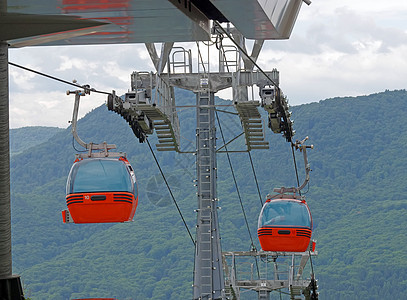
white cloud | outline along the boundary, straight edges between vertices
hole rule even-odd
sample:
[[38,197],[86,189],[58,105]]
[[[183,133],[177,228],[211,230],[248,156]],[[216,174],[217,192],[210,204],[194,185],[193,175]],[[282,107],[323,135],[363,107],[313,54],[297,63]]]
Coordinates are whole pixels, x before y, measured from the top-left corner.
[[62,55],[58,58],[61,60],[60,65],[55,71],[59,72],[76,69],[81,71],[85,71],[88,72],[97,68],[98,64],[95,62],[90,61],[90,62],[86,59],[77,58],[73,58],[66,55]]
[[292,104],[298,104],[338,96],[357,95],[373,93],[389,89],[402,89],[407,87],[403,79],[407,74],[407,64],[404,60],[407,46],[407,21],[404,17],[407,13],[407,5],[402,1],[386,1],[314,0],[311,6],[303,6],[298,20],[290,40],[278,42],[267,42],[266,50],[262,52],[259,63],[264,66],[274,66],[279,69],[281,78],[281,86],[290,99]]
[[9,80],[16,84],[20,88],[23,90],[30,90],[34,88],[35,86],[32,80],[35,76],[33,73],[30,73],[20,69],[16,69],[12,68],[9,72]]
[[[48,126],[52,126],[65,128],[69,126],[68,121],[71,121],[74,102],[74,95],[67,96],[63,91],[48,91],[45,93],[39,91],[30,93],[28,98],[26,93],[11,93],[10,98],[10,128],[16,128],[37,125]],[[81,98],[81,102],[79,110],[79,117],[83,117],[89,111],[105,102],[105,98],[97,94],[90,94],[92,95]]]
[[365,44],[356,54],[348,55],[332,52],[326,52],[321,54],[315,55],[294,54],[290,55],[291,60],[283,62],[279,67],[281,79],[281,86],[290,99],[290,103],[295,105],[307,102],[315,101],[338,96],[354,96],[368,94],[383,91],[386,89],[402,89],[406,88],[407,64],[404,53],[407,51],[407,45],[393,49],[389,52],[385,53],[378,52],[379,45],[374,43],[372,44]]

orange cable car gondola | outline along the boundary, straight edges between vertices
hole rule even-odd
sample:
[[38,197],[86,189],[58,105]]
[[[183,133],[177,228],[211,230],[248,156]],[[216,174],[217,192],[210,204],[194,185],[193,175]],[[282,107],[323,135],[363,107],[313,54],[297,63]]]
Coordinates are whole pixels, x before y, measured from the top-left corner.
[[84,90],[68,91],[67,94],[75,94],[75,101],[72,120],[72,134],[76,141],[88,151],[76,154],[76,159],[71,169],[67,180],[66,191],[66,199],[67,209],[62,211],[63,223],[100,223],[123,222],[130,221],[133,219],[138,202],[138,192],[135,174],[133,169],[127,159],[125,154],[121,152],[109,152],[109,150],[116,148],[116,145],[104,143],[98,144],[86,143],[80,139],[76,131],[80,96],[84,96],[92,91],[89,86],[83,86]]
[[312,233],[312,217],[308,205],[304,199],[295,195],[279,194],[268,198],[261,211],[258,222],[258,235],[261,247],[265,251],[290,252],[303,252],[307,250],[309,246]]
[[124,222],[132,220],[138,203],[138,197],[136,180],[134,172],[126,158],[121,157],[119,158],[93,158],[78,160],[72,167],[68,177],[66,189],[66,201],[69,213],[63,211],[64,217],[64,222],[71,219],[75,223],[95,223]]
[[309,182],[309,174],[311,170],[308,161],[306,149],[309,148],[313,149],[313,146],[308,146],[304,144],[308,137],[303,140],[299,141],[292,145],[303,153],[306,174],[305,179],[302,185],[298,187],[275,189],[276,195],[267,197],[267,201],[263,206],[258,221],[258,236],[261,247],[264,251],[287,252],[303,252],[309,250],[315,251],[315,242],[311,240],[313,224],[310,210],[304,198],[300,192]]

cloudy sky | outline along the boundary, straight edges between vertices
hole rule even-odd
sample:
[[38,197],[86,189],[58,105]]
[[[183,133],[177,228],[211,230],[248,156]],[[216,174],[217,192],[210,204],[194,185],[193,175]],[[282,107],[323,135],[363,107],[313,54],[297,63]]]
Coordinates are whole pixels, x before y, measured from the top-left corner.
[[[312,0],[311,6],[303,5],[290,39],[283,41],[267,41],[258,62],[262,69],[269,70],[276,67],[280,72],[280,84],[292,106],[338,96],[351,96],[364,95],[383,91],[387,89],[406,89],[407,82],[407,2],[403,0]],[[130,86],[130,74],[134,71],[152,71],[153,67],[143,45],[107,45],[102,46],[34,47],[9,50],[9,61],[70,81],[75,79],[81,84],[89,84],[96,89],[106,91],[116,90],[118,94],[123,94]],[[71,87],[14,67],[10,66],[10,123],[11,129],[26,126],[50,126],[67,127],[72,114],[74,96],[66,96],[65,91]],[[81,115],[105,102],[106,95],[91,94],[83,99],[80,109]],[[222,93],[222,97],[228,97],[228,93]]]

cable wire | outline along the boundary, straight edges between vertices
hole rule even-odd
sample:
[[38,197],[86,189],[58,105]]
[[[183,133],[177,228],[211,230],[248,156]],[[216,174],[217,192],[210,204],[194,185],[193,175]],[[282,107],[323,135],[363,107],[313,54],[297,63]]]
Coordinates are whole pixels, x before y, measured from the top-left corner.
[[274,87],[280,91],[280,89],[279,87],[266,73],[253,59],[239,44],[234,39],[221,25],[218,21],[214,20],[214,22],[221,30],[235,45],[251,62],[273,85]]
[[[225,146],[225,148],[228,160],[232,175],[235,185],[238,196],[242,210],[244,217],[247,229],[250,237],[251,243],[253,248],[255,248],[255,247],[252,236],[249,226],[247,218],[245,211],[240,193],[235,175],[231,161],[230,156],[227,150],[227,146]],[[225,140],[222,129],[221,125],[217,112],[215,111],[216,116],[219,126],[223,142],[224,142],[225,145]]]
[[46,77],[69,85],[77,87],[82,89],[86,89],[93,92],[103,94],[109,95],[111,93],[97,90],[92,88],[92,89],[82,86],[78,84],[61,79],[47,74],[34,70],[30,68],[25,67],[11,62],[8,62],[8,64],[22,69],[27,71],[32,72],[38,75]]
[[[259,71],[270,81],[275,88],[278,96],[276,98],[276,102],[278,105],[281,110],[282,105],[281,102],[281,95],[282,93],[280,88],[276,82],[266,73],[246,51],[239,43],[235,41],[233,37],[224,29],[218,21],[214,20],[214,22],[217,26],[235,45],[243,55],[247,57],[247,58],[258,70]],[[289,132],[284,134],[288,142],[292,142],[292,134],[291,129],[287,128],[283,131],[288,131],[289,129]],[[288,124],[288,118],[284,112],[282,116],[285,124]]]
[[[36,74],[42,76],[73,86],[80,88],[84,88],[96,93],[106,94],[108,95],[112,93],[110,93],[102,91],[99,91],[95,89],[90,89],[82,86],[62,79],[43,73],[23,66],[10,62],[7,63],[13,66],[17,67]],[[194,245],[196,244],[189,229],[178,205],[173,194],[164,174],[155,155],[151,146],[147,138],[146,140],[148,145],[156,163],[165,182],[170,194],[177,209],[180,215],[186,229]],[[73,141],[73,146],[76,151],[74,144],[74,142]]]
[[[311,279],[312,285],[313,295],[311,299],[318,299],[318,294],[316,293],[315,280],[315,276],[312,259],[311,252],[312,251],[308,250],[309,254],[310,263],[311,267]],[[295,170],[296,175],[297,185],[300,186],[299,181],[299,177],[298,172],[295,155],[294,149],[294,145],[292,142],[291,145],[293,159]],[[301,190],[299,190],[299,194],[301,197]],[[308,190],[309,188],[309,182],[308,184]],[[307,190],[306,194],[308,192]]]
[[[260,67],[246,52],[233,38],[221,25],[218,21],[215,20],[214,23],[220,28],[222,32],[228,36],[228,37],[235,45],[252,63],[273,85],[279,92],[281,91],[279,87]],[[295,156],[294,150],[294,146],[292,142],[292,137],[290,136],[288,141],[289,141],[292,147],[292,153],[294,164],[297,183],[298,187],[299,185],[299,179],[297,166]],[[242,207],[246,222],[248,222],[247,221],[243,206],[241,202]],[[311,262],[312,274],[314,274],[313,270],[312,259]],[[313,291],[315,294],[315,283],[313,283]],[[230,166],[231,164],[228,152],[227,153],[227,154]],[[223,138],[223,134],[221,128],[220,130]],[[240,201],[242,201],[241,200],[240,195],[238,192]],[[215,110],[216,114],[217,118],[218,118],[218,116],[216,111]],[[316,295],[314,295],[315,298],[319,297]],[[219,126],[220,126],[219,118],[218,120]],[[301,195],[301,191],[299,191],[300,197]],[[251,237],[250,231],[249,229],[250,239]],[[252,241],[252,246],[253,244],[253,239]],[[226,152],[227,150],[225,146]],[[233,172],[232,170],[232,174],[233,176]],[[235,183],[236,185],[236,180]],[[236,187],[237,189],[237,184]],[[311,260],[311,255],[310,258]],[[257,265],[257,260],[256,263]]]
[[170,187],[163,172],[154,152],[150,144],[148,139],[146,138],[147,143],[153,157],[161,174],[169,192],[176,207],[180,216],[189,235],[192,242],[194,242],[193,243],[195,247],[196,243],[193,238],[191,233],[185,220],[179,207],[177,203]]
[[[223,132],[217,111],[215,109],[215,112],[220,131],[222,138],[224,144],[225,144],[225,148],[229,164],[236,189],[240,203],[246,226],[250,237],[252,250],[256,250],[256,248],[253,241],[252,235],[250,229],[245,211],[240,193],[239,189],[238,188],[237,181],[234,172],[230,157],[225,142],[225,140]],[[257,259],[255,259],[258,277],[260,278],[260,273],[258,264]]]
[[[296,161],[294,149],[294,145],[295,144],[291,143],[292,154],[293,160],[295,171],[297,183],[297,186],[300,187],[298,171]],[[299,190],[299,194],[301,197],[301,190]]]
[[316,300],[318,299],[318,293],[316,291],[316,283],[314,270],[313,265],[311,254],[311,252],[312,251],[308,250],[309,254],[311,269],[311,276],[312,288],[313,294],[311,298],[311,299]]
[[252,169],[254,177],[256,184],[259,197],[261,204],[262,208],[263,207],[263,203],[260,190],[256,174],[253,163],[250,151],[248,151],[248,153]]
[[[208,69],[208,72],[206,72],[205,63],[204,63],[202,55],[200,50],[199,43],[200,42],[196,42],[197,47],[198,51],[198,56],[201,62],[202,68],[203,66],[203,70],[204,72],[202,73],[206,74],[210,71]],[[199,60],[198,62],[198,67],[199,65]],[[209,45],[208,46],[209,48]]]

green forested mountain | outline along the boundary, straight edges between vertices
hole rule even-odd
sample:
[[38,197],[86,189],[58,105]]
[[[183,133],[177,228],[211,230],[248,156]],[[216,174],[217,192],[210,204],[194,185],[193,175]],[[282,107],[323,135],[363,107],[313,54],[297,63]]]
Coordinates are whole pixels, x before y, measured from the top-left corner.
[[56,127],[46,127],[37,126],[33,127],[26,127],[15,129],[10,129],[10,152],[11,156],[21,153],[23,151],[40,144],[46,141],[53,136],[58,132],[63,131],[63,129]]
[[[139,144],[125,121],[104,107],[99,107],[85,116],[78,124],[80,137],[87,141],[116,143],[120,151],[125,151],[136,172],[140,194],[134,222],[119,224],[68,225],[62,223],[61,210],[65,208],[65,181],[75,153],[69,129],[57,132],[49,141],[30,149],[16,151],[11,160],[13,252],[14,271],[22,276],[26,295],[34,299],[64,299],[92,297],[115,297],[119,299],[191,299],[192,291],[193,245],[165,187],[146,144]],[[367,96],[329,99],[315,103],[293,107],[294,126],[297,132],[296,138],[301,139],[308,135],[316,149],[309,151],[309,160],[313,169],[307,199],[314,218],[314,237],[317,241],[318,257],[313,260],[321,299],[403,299],[407,288],[407,239],[405,232],[407,225],[407,172],[407,151],[405,145],[407,141],[407,91],[401,90],[380,93]],[[218,154],[218,194],[222,208],[219,212],[223,250],[250,250],[250,242],[225,154]],[[296,180],[290,146],[281,136],[269,133],[270,150],[253,150],[252,156],[263,197],[275,187],[295,185]],[[196,191],[192,181],[196,175],[193,155],[167,152],[155,152],[171,184],[181,210],[192,231],[195,221]],[[261,206],[247,153],[232,153],[231,158],[250,225],[252,234],[256,237],[257,219]],[[182,150],[194,150],[195,128],[195,112],[193,108],[184,108],[179,111],[183,138]],[[241,132],[239,119],[235,116],[219,112],[223,131],[228,139]],[[178,105],[194,103],[194,95],[178,92]],[[243,149],[243,140],[230,144],[230,149]],[[302,156],[298,154],[297,159],[300,175],[303,175]],[[11,132],[11,139],[18,134],[18,129]],[[149,139],[154,145],[155,136]]]

